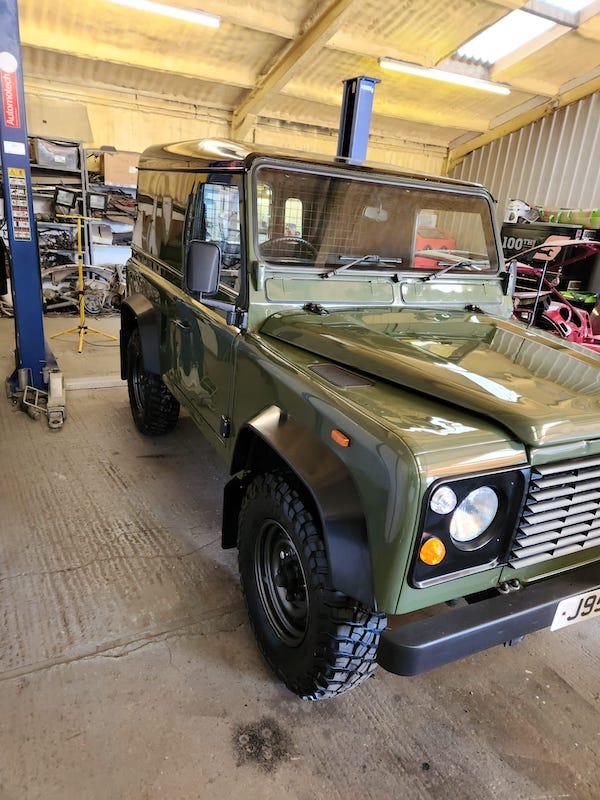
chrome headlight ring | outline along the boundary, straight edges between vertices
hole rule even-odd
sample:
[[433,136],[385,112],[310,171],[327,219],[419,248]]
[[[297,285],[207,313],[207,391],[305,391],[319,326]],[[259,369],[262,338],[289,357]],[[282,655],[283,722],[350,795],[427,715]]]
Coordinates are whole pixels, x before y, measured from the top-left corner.
[[492,486],[485,485],[472,490],[459,504],[451,517],[449,526],[450,538],[457,547],[471,550],[483,546],[489,538],[487,535],[491,528],[499,508],[499,500],[498,495]]

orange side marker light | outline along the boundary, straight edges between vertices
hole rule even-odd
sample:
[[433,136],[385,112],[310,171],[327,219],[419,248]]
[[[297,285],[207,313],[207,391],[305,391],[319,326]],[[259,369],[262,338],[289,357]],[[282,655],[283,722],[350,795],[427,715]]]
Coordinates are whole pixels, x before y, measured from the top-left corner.
[[333,429],[331,432],[331,438],[334,442],[340,446],[345,448],[349,447],[350,443],[350,438],[338,429]]

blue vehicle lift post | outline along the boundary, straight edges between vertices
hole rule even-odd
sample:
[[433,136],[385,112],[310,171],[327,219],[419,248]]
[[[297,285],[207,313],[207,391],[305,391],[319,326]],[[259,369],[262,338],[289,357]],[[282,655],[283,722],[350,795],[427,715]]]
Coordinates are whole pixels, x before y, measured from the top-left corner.
[[364,161],[366,157],[375,87],[380,80],[364,76],[360,76],[345,80],[337,149],[337,156],[351,163]]
[[15,370],[7,379],[7,394],[14,399],[20,399],[26,408],[47,413],[50,427],[61,427],[65,414],[65,399],[63,378],[54,358],[46,345],[43,326],[43,310],[37,232],[33,208],[29,151],[27,133],[17,0],[0,0],[0,158],[2,165],[4,212],[7,228],[11,267],[11,284],[15,317]]

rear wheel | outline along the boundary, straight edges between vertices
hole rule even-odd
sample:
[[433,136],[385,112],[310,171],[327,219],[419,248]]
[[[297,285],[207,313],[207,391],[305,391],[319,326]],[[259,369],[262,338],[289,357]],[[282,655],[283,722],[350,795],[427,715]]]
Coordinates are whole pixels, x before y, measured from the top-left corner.
[[375,657],[380,635],[386,623],[385,615],[370,610],[351,598],[335,590],[331,584],[325,547],[312,515],[293,486],[283,474],[274,473],[256,477],[246,492],[239,518],[239,567],[243,591],[252,627],[265,659],[290,690],[305,699],[317,700],[335,696],[361,683],[372,674],[376,666]]
[[136,328],[129,338],[127,348],[127,378],[130,406],[135,424],[139,431],[146,435],[160,435],[171,431],[177,423],[180,407],[179,403],[165,385],[159,375],[144,370],[139,330]]

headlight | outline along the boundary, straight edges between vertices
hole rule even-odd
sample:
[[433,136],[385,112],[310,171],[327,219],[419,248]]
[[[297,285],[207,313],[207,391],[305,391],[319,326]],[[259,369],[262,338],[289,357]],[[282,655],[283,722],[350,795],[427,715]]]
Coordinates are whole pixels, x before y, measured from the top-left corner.
[[447,485],[441,485],[432,495],[430,501],[430,507],[435,513],[443,515],[452,512],[456,507],[458,501],[455,492]]
[[482,486],[469,493],[457,507],[450,522],[450,535],[453,541],[460,544],[470,542],[478,538],[492,523],[498,510],[498,497],[495,491],[487,486]]
[[507,561],[518,526],[528,485],[529,468],[523,467],[452,479],[444,478],[433,483],[425,494],[420,522],[420,535],[416,538],[411,570],[411,585],[416,588],[425,588],[455,578],[498,567]]

